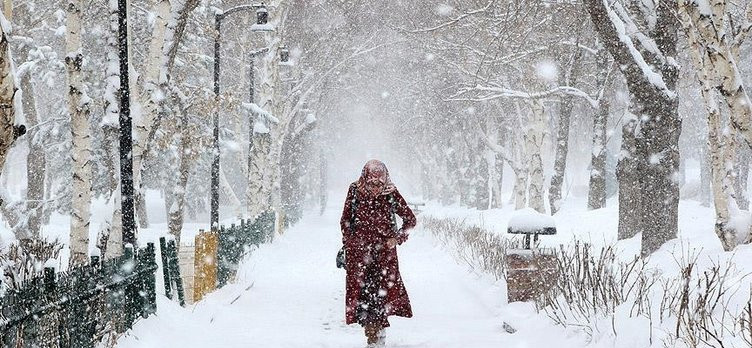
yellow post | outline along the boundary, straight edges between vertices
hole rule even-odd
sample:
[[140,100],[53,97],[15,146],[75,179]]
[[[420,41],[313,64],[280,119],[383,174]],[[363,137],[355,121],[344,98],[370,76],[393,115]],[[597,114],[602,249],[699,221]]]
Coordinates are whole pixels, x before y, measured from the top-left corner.
[[199,234],[195,237],[195,254],[194,267],[195,271],[194,278],[194,300],[198,303],[204,296],[212,291],[216,288],[217,280],[217,255],[219,240],[217,231],[212,231],[204,232],[202,229]]

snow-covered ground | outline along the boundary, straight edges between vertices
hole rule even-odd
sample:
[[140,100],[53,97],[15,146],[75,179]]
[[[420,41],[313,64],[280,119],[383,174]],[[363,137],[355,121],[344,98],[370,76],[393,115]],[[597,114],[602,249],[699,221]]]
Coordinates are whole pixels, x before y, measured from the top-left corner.
[[[307,347],[348,348],[365,346],[362,329],[358,325],[345,326],[344,321],[344,271],[335,267],[335,256],[340,244],[338,223],[339,207],[332,206],[321,216],[310,214],[271,244],[264,245],[253,253],[242,265],[235,282],[211,294],[202,302],[182,308],[160,296],[157,315],[137,323],[133,330],[120,340],[119,347],[291,347],[300,348]],[[465,266],[459,265],[430,237],[430,233],[417,228],[407,243],[400,247],[399,254],[403,277],[411,299],[415,316],[411,319],[391,318],[392,327],[387,330],[387,347],[473,348],[524,347],[555,343],[562,347],[579,347],[583,342],[575,338],[568,338],[563,329],[553,326],[529,304],[506,304],[506,285],[484,275],[472,274]],[[507,334],[502,327],[504,320],[520,331],[514,334]],[[547,335],[540,335],[541,330],[545,330]]]

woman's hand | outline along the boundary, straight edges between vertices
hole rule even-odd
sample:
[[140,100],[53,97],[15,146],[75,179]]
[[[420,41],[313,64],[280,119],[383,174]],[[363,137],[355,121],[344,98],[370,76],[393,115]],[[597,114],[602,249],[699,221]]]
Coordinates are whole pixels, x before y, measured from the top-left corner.
[[388,249],[389,247],[389,249],[393,248],[398,244],[396,238],[389,238],[388,240],[387,238],[386,245]]

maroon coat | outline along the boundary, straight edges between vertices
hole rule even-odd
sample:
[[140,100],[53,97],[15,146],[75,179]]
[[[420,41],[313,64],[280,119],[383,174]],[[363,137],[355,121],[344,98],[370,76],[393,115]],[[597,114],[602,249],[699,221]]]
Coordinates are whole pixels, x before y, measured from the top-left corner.
[[[363,261],[366,248],[370,246],[385,245],[388,238],[395,238],[400,245],[408,239],[408,230],[416,226],[416,218],[403,197],[396,189],[390,194],[394,201],[394,209],[390,203],[387,195],[380,195],[373,199],[364,199],[358,198],[354,230],[350,231],[354,187],[355,183],[350,186],[341,219],[341,227],[346,258],[346,295],[345,299],[347,324],[357,323],[356,312],[361,287],[364,282]],[[383,275],[381,288],[386,290],[386,300],[385,304],[386,316],[395,315],[405,317],[413,317],[409,299],[400,274],[396,248],[379,248],[379,255],[377,263]],[[392,210],[403,219],[402,227],[395,231],[392,227]]]

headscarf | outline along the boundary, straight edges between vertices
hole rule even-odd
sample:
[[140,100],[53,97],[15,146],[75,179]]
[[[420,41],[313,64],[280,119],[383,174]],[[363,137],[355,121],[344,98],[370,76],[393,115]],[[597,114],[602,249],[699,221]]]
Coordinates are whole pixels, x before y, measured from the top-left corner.
[[[397,189],[391,181],[386,165],[382,162],[374,159],[367,162],[363,168],[361,175],[357,182],[358,196],[367,199],[373,199],[380,195],[385,195],[390,194]],[[366,184],[370,181],[376,181],[378,185],[374,191],[369,190],[369,186]]]

